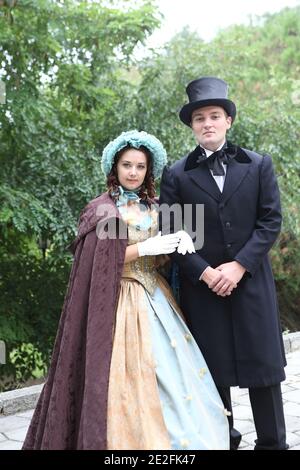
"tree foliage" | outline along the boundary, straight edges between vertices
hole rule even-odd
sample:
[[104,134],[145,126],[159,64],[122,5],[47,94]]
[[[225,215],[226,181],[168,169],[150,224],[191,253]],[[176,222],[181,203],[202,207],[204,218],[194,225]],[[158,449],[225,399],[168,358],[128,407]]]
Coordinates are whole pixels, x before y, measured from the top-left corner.
[[101,190],[102,179],[99,170],[99,152],[116,128],[123,125],[121,109],[123,95],[129,93],[130,85],[119,78],[119,68],[126,65],[135,46],[143,41],[156,25],[157,21],[151,1],[142,2],[139,8],[128,8],[121,10],[104,6],[105,2],[33,0],[22,0],[11,11],[13,22],[0,10],[0,62],[2,66],[2,78],[6,85],[6,105],[0,107],[0,124],[1,204],[0,221],[12,222],[18,231],[36,233],[43,232],[57,244],[64,244],[75,233],[74,217],[79,207]]

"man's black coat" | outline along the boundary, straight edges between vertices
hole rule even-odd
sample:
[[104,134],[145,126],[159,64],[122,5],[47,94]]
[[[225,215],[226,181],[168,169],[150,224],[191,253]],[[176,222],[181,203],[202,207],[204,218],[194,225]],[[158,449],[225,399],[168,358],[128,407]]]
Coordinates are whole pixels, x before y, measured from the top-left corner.
[[[286,365],[274,282],[268,254],[280,231],[281,221],[280,196],[270,157],[237,147],[235,156],[228,165],[224,188],[222,194],[208,169],[207,162],[197,163],[198,146],[194,151],[164,170],[161,185],[160,205],[164,203],[171,205],[175,203],[192,205],[193,213],[193,229],[195,230],[196,204],[204,204],[204,246],[194,254],[180,255],[176,253],[171,257],[179,265],[180,277],[180,303],[190,328],[206,360],[217,386],[261,387],[276,384],[285,379],[284,366]],[[221,263],[237,260],[247,271],[231,296],[221,297],[212,292],[203,281],[199,281],[199,277],[207,266],[217,267]]]

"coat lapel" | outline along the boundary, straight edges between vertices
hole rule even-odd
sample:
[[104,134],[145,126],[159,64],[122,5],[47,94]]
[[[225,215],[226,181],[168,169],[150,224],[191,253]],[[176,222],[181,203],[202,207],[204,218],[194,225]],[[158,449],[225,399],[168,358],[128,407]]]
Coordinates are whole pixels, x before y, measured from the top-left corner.
[[231,160],[227,167],[225,182],[222,194],[207,165],[203,162],[199,164],[197,161],[200,151],[199,146],[195,148],[195,150],[188,155],[184,169],[186,173],[200,188],[208,193],[217,201],[221,201],[225,203],[233,194],[235,192],[242,182],[249,170],[251,159],[242,148],[234,146],[228,141],[227,146],[229,152],[233,152],[235,156]]
[[187,175],[203,190],[213,197],[216,201],[220,201],[222,193],[220,191],[213,177],[212,176],[208,167],[206,164],[203,164],[194,169],[192,169],[187,171]]
[[198,145],[194,151],[189,154],[186,161],[184,169],[186,173],[201,189],[205,191],[210,195],[216,200],[219,201],[221,197],[221,193],[214,179],[211,174],[209,169],[205,161],[200,164],[196,161],[201,153]]
[[236,160],[237,159],[233,159],[227,167],[226,177],[222,194],[221,199],[223,203],[226,203],[238,188],[242,182],[249,170],[250,164],[245,162],[241,163]]

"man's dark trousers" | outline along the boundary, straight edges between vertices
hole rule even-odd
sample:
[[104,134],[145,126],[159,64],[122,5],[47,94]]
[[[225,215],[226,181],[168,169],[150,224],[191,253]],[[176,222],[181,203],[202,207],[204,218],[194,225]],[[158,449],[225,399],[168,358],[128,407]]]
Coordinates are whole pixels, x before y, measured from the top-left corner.
[[[276,385],[265,387],[249,388],[249,394],[257,437],[254,450],[286,450],[288,447],[286,443],[286,432],[280,383]],[[229,387],[217,387],[223,402],[226,409],[231,412],[231,416],[228,417],[230,429],[230,450],[237,450],[241,440],[241,435],[233,426],[233,421],[231,397]]]

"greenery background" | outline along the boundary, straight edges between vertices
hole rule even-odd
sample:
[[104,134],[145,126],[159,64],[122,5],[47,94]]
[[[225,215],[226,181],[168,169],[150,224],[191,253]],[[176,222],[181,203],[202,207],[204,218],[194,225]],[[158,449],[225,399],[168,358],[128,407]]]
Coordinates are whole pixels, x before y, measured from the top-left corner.
[[68,0],[0,0],[0,51],[1,77],[6,87],[6,104],[0,104],[0,338],[6,342],[8,364],[0,366],[0,390],[20,386],[24,382],[44,375],[47,369],[66,288],[72,259],[65,248],[75,235],[78,215],[87,202],[102,192],[104,185],[99,162],[102,148],[122,131],[134,128],[154,133],[165,145],[171,162],[181,157],[195,145],[191,131],[178,120],[178,110],[186,100],[185,87],[189,81],[202,75],[218,75],[230,83],[230,96],[237,104],[238,116],[229,138],[244,147],[272,155],[281,189],[284,220],[282,233],[272,253],[283,328],[292,332],[300,329],[300,277],[297,270],[300,260],[300,155],[299,151],[300,93],[300,7],[265,16],[248,26],[234,26],[222,31],[207,44],[196,33],[186,28],[172,39],[163,49],[149,51],[146,59],[137,60],[134,51],[160,24],[159,8],[154,0],[96,2]]

